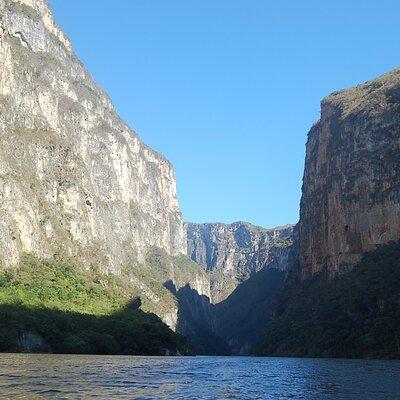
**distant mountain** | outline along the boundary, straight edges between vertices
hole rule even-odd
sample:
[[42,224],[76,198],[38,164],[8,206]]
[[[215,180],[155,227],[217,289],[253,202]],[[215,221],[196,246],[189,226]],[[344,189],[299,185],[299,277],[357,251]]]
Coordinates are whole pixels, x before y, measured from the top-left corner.
[[252,354],[269,319],[269,310],[278,290],[281,286],[287,273],[297,256],[293,243],[295,239],[294,226],[290,225],[271,229],[261,228],[245,222],[237,222],[232,224],[212,223],[196,224],[187,222],[188,255],[208,272],[210,283],[210,297],[200,296],[188,287],[176,291],[179,308],[177,331],[188,337],[202,354]]
[[271,229],[262,228],[246,222],[236,222],[231,224],[215,223],[205,223],[201,224],[191,223],[186,223],[187,233],[187,251],[190,258],[211,273],[211,296],[213,304],[224,300],[230,295],[237,285],[245,281],[255,273],[265,268],[275,268],[286,271],[289,267],[289,251],[293,242],[293,224]]

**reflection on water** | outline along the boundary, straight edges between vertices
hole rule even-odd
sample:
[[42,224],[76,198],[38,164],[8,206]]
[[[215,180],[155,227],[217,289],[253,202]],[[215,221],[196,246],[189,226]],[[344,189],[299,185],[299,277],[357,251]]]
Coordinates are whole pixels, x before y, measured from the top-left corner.
[[0,399],[144,399],[261,399],[352,400],[381,400],[400,399],[400,361],[378,361],[272,358],[182,357],[178,358],[115,356],[31,355],[13,354],[0,354]]

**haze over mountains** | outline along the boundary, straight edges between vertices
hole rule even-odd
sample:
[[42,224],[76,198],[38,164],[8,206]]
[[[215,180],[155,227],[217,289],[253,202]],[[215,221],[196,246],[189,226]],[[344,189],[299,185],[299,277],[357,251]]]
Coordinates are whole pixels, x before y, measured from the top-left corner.
[[[361,261],[366,252],[400,238],[400,216],[399,195],[400,71],[396,70],[356,88],[332,94],[322,102],[321,120],[309,132],[299,225],[268,229],[260,228],[244,222],[229,224],[184,224],[177,199],[175,175],[171,164],[162,156],[143,144],[135,132],[120,119],[106,94],[98,86],[74,54],[71,44],[54,22],[47,0],[0,0],[0,57],[3,67],[0,76],[0,249],[3,279],[0,293],[6,304],[41,307],[43,313],[50,308],[87,314],[136,321],[130,331],[107,332],[102,323],[85,320],[89,333],[82,334],[78,327],[65,338],[47,337],[39,322],[30,324],[18,315],[18,309],[7,310],[7,324],[14,323],[19,327],[7,332],[7,340],[0,341],[0,350],[26,350],[26,336],[42,350],[103,352],[105,348],[124,353],[137,353],[141,343],[151,344],[143,352],[173,354],[191,351],[189,345],[163,325],[187,337],[199,354],[248,354],[255,351],[263,331],[267,328],[260,350],[261,354],[332,355],[346,356],[348,347],[339,350],[329,343],[341,327],[332,325],[332,336],[315,348],[303,338],[310,333],[298,320],[307,320],[312,305],[300,302],[313,282],[316,299],[328,292]],[[351,339],[360,345],[354,356],[399,356],[394,340],[385,340],[384,351],[379,351],[380,329],[395,338],[399,331],[396,316],[400,307],[395,295],[399,282],[394,274],[363,307],[370,309],[374,319],[352,312],[346,314],[346,324],[362,323],[366,328]],[[37,287],[33,293],[25,282],[26,276],[35,276],[38,271],[54,278],[53,288]],[[338,317],[364,296],[346,298],[346,305],[334,311]],[[86,282],[69,295],[65,279]],[[371,293],[375,280],[362,282],[357,289],[360,293]],[[320,323],[320,315],[328,311],[323,304],[311,322],[310,330]],[[126,345],[126,336],[138,333],[143,342]],[[66,317],[47,312],[46,324]],[[368,342],[375,350],[371,353],[364,351],[360,342]],[[386,305],[382,290],[393,294]],[[120,308],[124,302],[135,306],[123,312]],[[392,259],[379,268],[394,268]],[[376,273],[370,259],[367,270]],[[396,250],[388,247],[387,254],[396,254]],[[145,313],[155,313],[160,319],[149,316]]]

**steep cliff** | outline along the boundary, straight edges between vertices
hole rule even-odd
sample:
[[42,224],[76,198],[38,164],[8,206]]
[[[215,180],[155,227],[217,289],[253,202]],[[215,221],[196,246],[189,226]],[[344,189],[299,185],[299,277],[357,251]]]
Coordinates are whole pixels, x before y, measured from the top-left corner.
[[287,270],[289,266],[289,251],[292,244],[293,226],[289,225],[272,229],[261,228],[245,222],[236,222],[232,224],[212,223],[197,224],[193,223],[187,223],[187,242],[188,256],[211,273],[211,299],[213,303],[217,303],[227,298],[239,283],[246,281],[251,275],[265,268],[275,268],[281,270]]
[[269,319],[271,305],[284,281],[287,272],[297,259],[297,230],[291,225],[267,230],[242,221],[231,224],[213,223],[199,224],[187,223],[188,253],[192,260],[201,265],[207,273],[210,291],[208,295],[200,295],[189,286],[177,290],[171,286],[171,291],[177,298],[179,307],[177,326],[179,332],[188,336],[201,354],[251,354]]
[[232,355],[245,355],[254,354],[257,345],[270,319],[272,306],[288,272],[272,268],[266,268],[254,274],[247,280],[239,285],[227,299],[215,305],[215,318],[216,324],[215,331],[227,344]]
[[361,357],[399,358],[400,306],[399,294],[400,206],[400,68],[355,88],[335,93],[323,100],[320,120],[312,127],[308,138],[299,227],[299,263],[289,274],[273,310],[273,314],[260,348],[261,354],[287,356]]
[[300,263],[303,275],[309,275],[325,269],[331,276],[358,262],[364,252],[374,249],[379,244],[383,244],[400,238],[400,137],[400,68],[355,88],[334,93],[322,101],[320,120],[313,126],[308,137],[300,220]]
[[88,264],[95,263],[106,272],[119,272],[122,266],[143,263],[150,248],[157,247],[172,255],[186,253],[186,237],[176,195],[175,175],[169,162],[142,143],[137,135],[119,118],[106,94],[99,88],[73,53],[71,44],[54,22],[46,0],[0,0],[0,255],[4,266],[16,265],[22,253],[32,253],[43,259],[59,252],[78,257]]
[[99,88],[73,52],[71,44],[55,23],[46,0],[0,0],[0,267],[9,269],[20,265],[24,254],[34,255],[41,261],[61,258],[72,259],[71,264],[81,265],[89,272],[94,269],[104,275],[116,275],[121,282],[129,287],[130,296],[141,296],[143,310],[155,313],[173,330],[177,329],[179,300],[163,285],[171,280],[178,289],[188,285],[202,295],[210,296],[210,281],[205,271],[186,257],[186,232],[177,200],[175,175],[171,165],[165,158],[143,144],[136,133],[119,118],[106,93]]

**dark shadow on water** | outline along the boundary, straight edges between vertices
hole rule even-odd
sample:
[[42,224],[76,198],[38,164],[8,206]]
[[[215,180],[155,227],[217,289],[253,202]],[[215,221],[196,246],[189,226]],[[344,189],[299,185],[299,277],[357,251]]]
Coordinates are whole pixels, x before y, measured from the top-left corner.
[[37,352],[104,354],[160,355],[182,353],[187,353],[191,350],[182,336],[174,334],[156,315],[145,312],[139,309],[141,302],[137,297],[116,313],[102,316],[92,315],[46,308],[33,308],[15,304],[9,305],[0,305],[0,352],[16,352],[20,351]]

